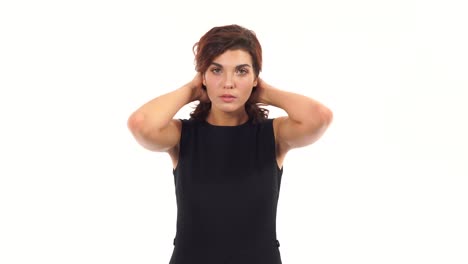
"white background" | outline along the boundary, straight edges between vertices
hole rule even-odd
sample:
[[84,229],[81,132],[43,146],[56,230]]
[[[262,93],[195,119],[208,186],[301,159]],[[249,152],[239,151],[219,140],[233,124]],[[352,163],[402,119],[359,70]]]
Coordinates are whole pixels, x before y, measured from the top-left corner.
[[[114,1],[95,0],[91,1],[2,1],[0,5],[0,176],[0,263],[168,263],[173,247],[176,218],[174,183],[168,154],[148,152],[136,143],[126,126],[128,116],[147,100],[178,88],[194,76],[192,45],[211,27],[236,23],[255,31],[264,48],[263,78],[279,88],[316,98],[334,111],[334,122],[322,139],[310,146],[290,152],[285,161],[277,219],[277,231],[283,263],[370,263],[468,263],[468,130],[467,126],[468,50],[468,10],[462,1],[372,0],[291,1]],[[176,116],[187,117],[192,108],[186,107]],[[272,109],[270,117],[284,114],[280,109]]]

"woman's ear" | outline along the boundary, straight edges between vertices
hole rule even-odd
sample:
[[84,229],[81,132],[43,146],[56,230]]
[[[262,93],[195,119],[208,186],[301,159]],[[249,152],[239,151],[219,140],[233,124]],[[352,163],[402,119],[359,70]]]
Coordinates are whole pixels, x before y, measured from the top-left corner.
[[202,82],[205,87],[206,85],[205,74],[202,74]]
[[253,87],[256,87],[258,84],[258,77],[256,77],[253,83]]

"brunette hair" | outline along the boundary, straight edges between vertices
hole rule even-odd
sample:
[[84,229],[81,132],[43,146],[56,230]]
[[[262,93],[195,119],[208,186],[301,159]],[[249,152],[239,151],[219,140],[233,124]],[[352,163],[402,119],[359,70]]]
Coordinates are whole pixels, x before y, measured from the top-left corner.
[[[262,48],[254,32],[238,25],[226,25],[228,26],[214,27],[202,36],[198,42],[194,44],[193,49],[195,57],[195,68],[197,72],[204,73],[216,57],[228,50],[243,50],[249,53],[252,59],[254,73],[257,79],[262,67]],[[254,87],[250,96],[245,105],[245,109],[250,119],[255,123],[268,118],[269,110],[258,106],[256,100],[256,87]],[[195,109],[190,115],[191,119],[205,120],[211,108],[211,102],[200,102]],[[202,88],[206,90],[205,86]]]

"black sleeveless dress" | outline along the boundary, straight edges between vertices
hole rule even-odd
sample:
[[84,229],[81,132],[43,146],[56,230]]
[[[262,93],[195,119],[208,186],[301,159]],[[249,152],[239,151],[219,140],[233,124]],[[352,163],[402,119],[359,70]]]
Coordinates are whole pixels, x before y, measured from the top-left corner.
[[204,121],[188,120],[183,119],[182,124],[178,165],[174,171],[175,189],[177,205],[177,229],[170,264],[281,264],[279,245],[276,235],[276,216],[282,172],[276,161],[273,118],[254,124],[251,120],[239,126],[215,126]]

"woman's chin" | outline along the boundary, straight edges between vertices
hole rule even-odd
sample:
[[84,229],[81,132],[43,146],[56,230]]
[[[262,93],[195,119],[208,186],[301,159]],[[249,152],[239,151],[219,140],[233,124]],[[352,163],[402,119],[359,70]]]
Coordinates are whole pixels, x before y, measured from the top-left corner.
[[232,113],[240,111],[244,107],[242,104],[242,106],[231,104],[222,104],[214,106],[220,111],[228,113]]

